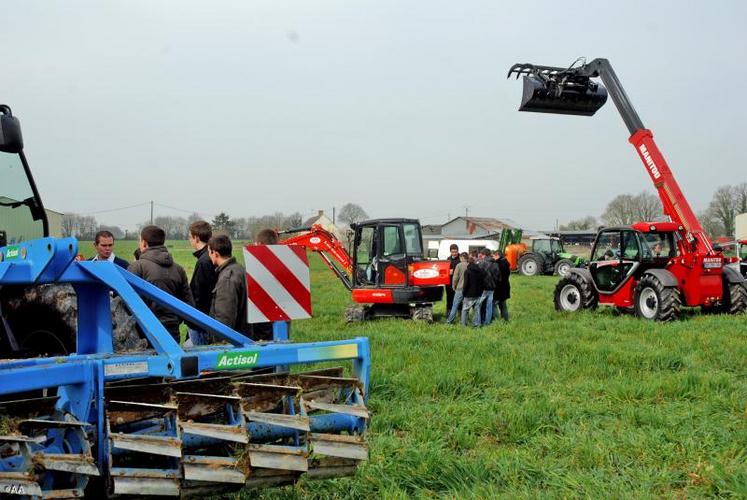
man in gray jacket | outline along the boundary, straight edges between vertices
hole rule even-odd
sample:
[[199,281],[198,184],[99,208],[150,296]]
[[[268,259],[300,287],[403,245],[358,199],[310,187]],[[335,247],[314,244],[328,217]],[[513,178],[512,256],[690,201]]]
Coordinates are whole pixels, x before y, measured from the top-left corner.
[[229,237],[225,235],[217,235],[210,238],[207,246],[210,259],[216,269],[217,279],[212,295],[212,300],[210,310],[210,316],[240,333],[249,334],[249,328],[247,314],[247,300],[246,275],[244,267],[232,256],[232,244]]
[[[129,271],[191,306],[194,306],[194,302],[185,271],[180,265],[176,264],[165,246],[165,233],[161,228],[152,225],[142,228],[139,244],[140,258],[128,266]],[[179,326],[181,321],[176,315],[168,310],[149,301],[145,301],[167,330],[178,343],[180,339]]]
[[468,266],[469,254],[464,252],[459,255],[460,261],[455,267],[453,272],[451,285],[455,293],[451,309],[447,319],[447,324],[453,323],[460,308],[463,298],[463,292],[465,272]]

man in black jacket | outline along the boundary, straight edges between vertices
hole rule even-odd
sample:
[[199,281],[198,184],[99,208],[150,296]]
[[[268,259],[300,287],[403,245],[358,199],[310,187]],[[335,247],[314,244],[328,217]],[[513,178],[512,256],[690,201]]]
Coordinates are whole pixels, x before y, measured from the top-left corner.
[[[196,259],[195,265],[190,283],[190,287],[197,309],[206,314],[210,313],[212,294],[216,281],[216,273],[215,268],[208,254],[207,244],[212,236],[211,225],[205,221],[196,221],[189,225],[189,242],[194,250],[193,255]],[[203,331],[188,327],[189,338],[193,345],[209,344],[211,340]]]
[[244,268],[232,255],[232,243],[227,235],[215,235],[208,241],[208,254],[212,263],[216,268],[217,277],[212,296],[210,311],[210,316],[240,333],[249,334],[249,329],[247,314],[247,289],[246,272]]
[[510,275],[511,273],[510,264],[503,254],[497,251],[495,254],[497,264],[499,268],[501,278],[496,287],[493,298],[500,311],[501,318],[506,321],[509,321],[509,317],[507,301],[510,297]]
[[484,275],[483,271],[477,264],[473,256],[470,256],[469,263],[465,272],[463,292],[464,299],[461,318],[461,324],[466,327],[469,309],[473,309],[473,327],[481,327],[481,316],[480,312],[481,302],[481,298],[484,290],[483,287]]
[[[129,271],[191,306],[195,306],[185,271],[180,265],[176,264],[165,246],[165,233],[160,227],[150,225],[142,229],[139,244],[141,254],[138,260],[129,265]],[[176,341],[180,341],[179,328],[181,320],[172,312],[154,303],[149,303],[149,306],[159,320]]]

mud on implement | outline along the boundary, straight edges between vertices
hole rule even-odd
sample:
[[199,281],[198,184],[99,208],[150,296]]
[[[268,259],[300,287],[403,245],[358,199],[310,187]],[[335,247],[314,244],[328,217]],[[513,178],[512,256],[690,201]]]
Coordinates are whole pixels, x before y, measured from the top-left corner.
[[[0,362],[0,495],[24,498],[99,498],[132,495],[188,496],[293,483],[301,477],[326,478],[354,474],[358,464],[369,456],[364,436],[369,415],[366,406],[370,362],[368,339],[294,344],[287,341],[287,323],[274,324],[275,342],[256,343],[111,263],[76,262],[77,240],[44,238],[1,249],[0,288],[47,284],[71,284],[78,298],[76,343],[68,355],[24,358],[23,352],[10,350]],[[156,303],[226,343],[183,349],[156,319],[144,300]],[[118,352],[112,340],[111,294],[120,298],[135,320],[147,346],[146,350]],[[309,370],[308,365],[330,361],[352,362],[348,372],[342,367],[325,367]],[[6,321],[0,323],[0,334],[15,336]],[[16,338],[24,334],[15,328]]]

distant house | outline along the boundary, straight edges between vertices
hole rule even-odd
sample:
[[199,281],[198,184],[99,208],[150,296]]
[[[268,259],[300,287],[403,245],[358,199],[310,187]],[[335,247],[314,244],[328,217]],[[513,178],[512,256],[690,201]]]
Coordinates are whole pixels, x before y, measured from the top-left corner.
[[[37,238],[42,237],[42,225],[41,221],[33,221],[28,208],[26,207],[13,208],[0,206],[0,230],[5,231],[10,244]],[[49,230],[50,236],[57,237],[62,237],[62,222],[63,214],[49,209],[45,209],[49,223]],[[13,203],[18,201],[7,197],[0,196],[0,202],[6,203]]]
[[315,224],[322,226],[322,228],[331,233],[335,235],[339,240],[344,241],[344,231],[337,227],[331,219],[325,214],[323,210],[319,210],[316,216],[311,217],[307,219],[303,222],[302,227],[309,227]]
[[485,217],[457,217],[445,223],[441,227],[440,238],[445,239],[489,239],[499,237],[501,232],[504,228],[513,229],[517,229],[521,227],[510,219],[503,218],[501,219]]

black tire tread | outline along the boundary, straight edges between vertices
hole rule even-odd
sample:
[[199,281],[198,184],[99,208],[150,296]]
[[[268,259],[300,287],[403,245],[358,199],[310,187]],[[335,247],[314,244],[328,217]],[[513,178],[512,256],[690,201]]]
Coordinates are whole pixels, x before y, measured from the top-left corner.
[[644,275],[636,286],[634,291],[635,309],[636,316],[645,319],[638,309],[638,298],[643,289],[649,287],[656,290],[659,300],[659,312],[654,320],[664,322],[677,320],[680,315],[681,305],[681,298],[679,290],[675,287],[665,287],[657,277],[650,275]]
[[570,275],[564,278],[561,278],[555,288],[554,295],[554,304],[557,311],[565,312],[560,305],[560,294],[562,290],[567,284],[574,284],[580,293],[582,302],[580,309],[596,309],[598,305],[598,296],[591,283],[584,279],[578,274],[571,273]]

